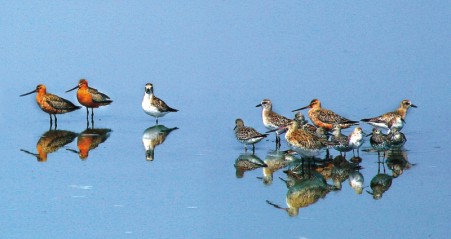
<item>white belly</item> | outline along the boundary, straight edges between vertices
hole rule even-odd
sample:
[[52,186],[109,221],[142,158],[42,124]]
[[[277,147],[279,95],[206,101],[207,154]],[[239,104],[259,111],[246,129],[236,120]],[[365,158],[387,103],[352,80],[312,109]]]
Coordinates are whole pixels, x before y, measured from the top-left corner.
[[142,103],[142,107],[145,113],[154,117],[161,117],[167,114],[169,112],[160,112],[157,108],[152,105],[149,97],[144,97]]

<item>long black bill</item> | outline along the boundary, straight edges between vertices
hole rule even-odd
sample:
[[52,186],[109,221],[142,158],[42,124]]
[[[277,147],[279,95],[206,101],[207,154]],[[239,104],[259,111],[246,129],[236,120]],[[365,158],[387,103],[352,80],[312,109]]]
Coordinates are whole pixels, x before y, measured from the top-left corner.
[[74,90],[79,87],[77,86],[79,85],[76,86],[73,88],[66,91],[66,93]]
[[411,107],[417,108],[419,107],[413,104],[411,104]]
[[36,92],[36,90],[33,90],[33,91],[20,95],[20,97],[28,95]]
[[263,104],[260,104],[256,105],[256,107],[261,107],[262,105]]
[[310,105],[304,107],[297,109],[291,111],[294,112],[302,110],[310,107]]

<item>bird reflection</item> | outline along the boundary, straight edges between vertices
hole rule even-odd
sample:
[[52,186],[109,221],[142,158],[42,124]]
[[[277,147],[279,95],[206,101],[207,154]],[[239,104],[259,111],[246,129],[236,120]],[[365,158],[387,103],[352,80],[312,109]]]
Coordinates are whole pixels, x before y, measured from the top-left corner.
[[264,163],[259,157],[254,154],[243,153],[238,156],[238,157],[235,162],[234,166],[236,169],[236,176],[237,178],[241,178],[243,177],[245,172],[253,170],[261,167],[265,167],[269,166]]
[[405,150],[392,149],[387,152],[387,157],[386,162],[389,169],[392,170],[392,176],[395,178],[403,174],[404,170],[407,170],[416,164],[412,164],[408,161],[407,152],[406,150]]
[[[328,185],[326,181],[322,175],[312,170],[308,167],[307,172],[297,173],[290,170],[286,171],[288,176],[287,184],[288,190],[286,196],[286,200],[287,208],[282,207],[267,200],[266,202],[276,208],[284,210],[288,213],[289,216],[297,216],[300,208],[307,207],[317,202],[320,198],[324,198],[328,192],[336,189],[333,185]],[[300,167],[304,170],[305,170],[305,167]]]
[[78,151],[70,149],[67,149],[78,154],[80,158],[80,159],[84,160],[88,158],[89,154],[89,151],[96,148],[101,144],[105,142],[109,137],[112,131],[111,129],[103,128],[87,128],[87,129],[81,132],[78,136],[77,143]]
[[264,184],[268,185],[272,184],[273,180],[273,174],[278,170],[284,168],[291,162],[294,160],[294,156],[287,151],[271,150],[267,153],[264,162],[267,166],[268,167],[263,167],[263,175],[262,179]]
[[[370,181],[370,186],[373,191],[374,192],[366,191],[370,194],[374,196],[372,197],[376,200],[380,199],[382,196],[390,187],[391,186],[393,177],[385,173],[385,167],[384,163],[379,160],[378,163],[378,174],[372,178],[371,183]],[[383,167],[383,173],[380,172],[381,164]]]
[[347,159],[343,156],[339,155],[334,158],[333,163],[334,166],[332,170],[332,176],[331,176],[335,186],[339,189],[343,188],[342,187],[342,183],[350,176],[351,172],[352,172],[361,168],[358,164],[355,164],[346,160]]
[[62,147],[72,142],[77,136],[77,134],[73,132],[65,130],[53,130],[51,129],[43,134],[38,141],[36,146],[37,154],[31,152],[23,149],[20,151],[36,156],[37,160],[41,162],[45,162],[47,160],[48,154],[56,151]]
[[167,136],[174,130],[178,129],[177,127],[169,128],[163,125],[156,125],[145,129],[142,136],[142,140],[146,153],[146,160],[151,161],[155,160],[154,159],[154,151],[157,146],[161,144],[165,141]]

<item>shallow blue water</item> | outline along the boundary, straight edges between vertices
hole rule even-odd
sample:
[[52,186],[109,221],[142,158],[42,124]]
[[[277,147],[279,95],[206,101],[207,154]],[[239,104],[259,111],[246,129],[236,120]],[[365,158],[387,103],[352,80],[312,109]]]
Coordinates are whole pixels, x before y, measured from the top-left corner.
[[[396,236],[402,238],[447,238],[451,213],[448,169],[451,165],[446,156],[450,153],[447,121],[449,117],[450,87],[449,3],[382,3],[324,4],[301,2],[279,4],[258,2],[238,3],[209,2],[152,4],[133,4],[116,2],[110,4],[92,3],[54,4],[50,5],[9,3],[1,11],[2,47],[1,116],[3,164],[0,170],[2,196],[0,200],[0,238],[7,238],[183,238],[187,237],[202,238],[384,238]],[[325,107],[354,120],[375,116],[397,108],[402,99],[407,98],[420,107],[409,110],[403,131],[408,140],[405,146],[411,167],[393,181],[390,187],[378,201],[366,192],[372,178],[378,173],[377,154],[361,152],[365,190],[357,195],[346,180],[340,190],[331,192],[310,206],[300,209],[297,216],[291,217],[284,211],[267,204],[266,200],[285,208],[288,188],[279,178],[286,178],[283,169],[275,172],[272,184],[264,186],[262,168],[247,172],[237,179],[234,162],[244,151],[233,135],[234,120],[239,117],[262,133],[261,109],[255,107],[263,98],[271,98],[275,111],[290,118],[294,116],[291,110],[307,105],[312,98],[319,98]],[[79,78],[87,78],[90,85],[109,95],[114,101],[111,105],[95,110],[95,128],[111,130],[109,137],[90,151],[84,160],[78,154],[86,125],[84,109],[58,116],[58,129],[73,132],[77,136],[62,148],[49,154],[44,162],[21,150],[37,153],[37,142],[49,129],[48,116],[37,107],[33,96],[19,98],[20,94],[33,90],[38,83],[46,84],[49,92],[76,102],[75,92],[63,93],[77,84]],[[140,104],[146,82],[154,83],[155,94],[180,111],[161,118],[160,123],[168,128],[177,127],[154,151],[154,161],[148,161],[142,139],[146,129],[155,125],[155,120],[142,112]],[[264,160],[274,147],[274,134],[258,144],[255,155]],[[372,127],[361,125],[368,134]],[[282,150],[289,148],[282,140]],[[387,175],[393,173],[385,164]],[[368,141],[362,148],[369,148]]]

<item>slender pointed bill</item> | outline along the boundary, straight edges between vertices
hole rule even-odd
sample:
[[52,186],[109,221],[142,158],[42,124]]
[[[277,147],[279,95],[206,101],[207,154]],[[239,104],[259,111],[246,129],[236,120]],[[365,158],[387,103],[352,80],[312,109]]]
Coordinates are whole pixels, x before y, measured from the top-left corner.
[[418,108],[416,105],[412,104],[411,103],[411,107]]
[[310,105],[304,107],[297,109],[291,111],[294,112],[302,110],[310,107]]
[[20,95],[20,97],[28,95],[36,92],[36,90],[33,90],[33,91]]
[[66,93],[74,90],[78,88],[78,85],[73,88],[66,91]]
[[256,105],[256,107],[261,107],[262,105],[263,104],[260,104]]

